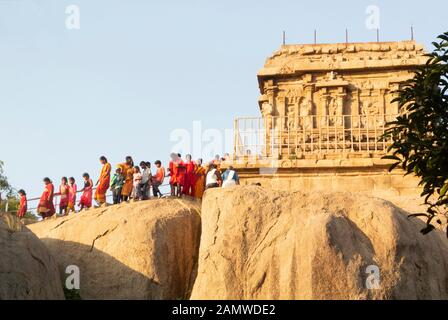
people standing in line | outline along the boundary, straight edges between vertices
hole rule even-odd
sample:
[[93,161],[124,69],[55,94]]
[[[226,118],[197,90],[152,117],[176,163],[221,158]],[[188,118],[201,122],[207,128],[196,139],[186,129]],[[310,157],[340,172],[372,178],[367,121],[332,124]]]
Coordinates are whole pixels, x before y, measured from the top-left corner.
[[67,210],[67,214],[69,214],[71,212],[75,212],[75,207],[77,195],[77,186],[73,177],[71,177],[68,179],[69,185],[68,183],[69,190],[68,201]]
[[55,208],[53,203],[54,195],[54,186],[51,180],[47,177],[43,179],[45,186],[45,187],[44,191],[41,196],[38,206],[37,211],[40,216],[44,219],[48,218],[54,215],[55,213]]
[[59,187],[59,194],[60,198],[59,207],[59,214],[62,215],[67,215],[68,213],[67,211],[69,199],[69,190],[68,181],[67,177],[62,177],[60,186]]
[[18,193],[20,197],[19,208],[17,213],[17,217],[20,219],[24,218],[27,212],[27,199],[26,192],[22,189],[21,188],[18,192]]
[[152,183],[153,193],[154,197],[162,197],[162,193],[160,192],[159,188],[163,183],[165,176],[165,170],[160,160],[156,160],[154,163],[157,169],[156,168],[156,173],[154,177],[152,179]]
[[113,202],[114,204],[118,204],[121,203],[122,197],[122,189],[124,182],[124,177],[122,173],[122,169],[119,165],[116,169],[115,173],[112,178],[110,188],[111,192],[112,190]]
[[81,210],[88,208],[90,208],[92,205],[93,186],[93,182],[88,173],[84,173],[83,176],[84,182],[84,186],[82,190],[81,191],[83,192],[80,201],[79,205]]
[[149,192],[151,184],[151,179],[152,177],[150,169],[150,162],[141,161],[140,166],[142,170],[141,173],[141,181],[138,187],[139,189],[140,200],[145,200],[149,199]]
[[205,179],[206,169],[202,166],[203,160],[199,158],[196,162],[196,167],[194,172],[195,178],[194,197],[201,200],[205,189]]
[[196,163],[192,160],[192,156],[189,154],[186,155],[185,168],[185,173],[183,191],[182,193],[185,195],[192,196],[194,195],[194,191],[196,180],[195,174],[194,173],[196,169]]
[[232,166],[229,166],[227,170],[222,174],[222,181],[223,179],[222,187],[224,188],[232,186],[239,185],[239,178],[238,174],[234,169]]
[[108,163],[107,159],[105,156],[101,156],[100,159],[100,163],[102,164],[102,168],[99,179],[98,180],[95,185],[97,186],[95,193],[95,200],[99,206],[100,206],[106,203],[106,197],[107,189],[108,191],[110,185],[111,167],[110,163]]
[[211,163],[209,167],[209,170],[206,176],[206,189],[221,187],[222,180],[221,175],[219,171],[214,163]]
[[140,200],[141,198],[140,189],[140,185],[142,181],[142,175],[138,166],[134,166],[133,173],[133,189],[131,197],[135,200]]

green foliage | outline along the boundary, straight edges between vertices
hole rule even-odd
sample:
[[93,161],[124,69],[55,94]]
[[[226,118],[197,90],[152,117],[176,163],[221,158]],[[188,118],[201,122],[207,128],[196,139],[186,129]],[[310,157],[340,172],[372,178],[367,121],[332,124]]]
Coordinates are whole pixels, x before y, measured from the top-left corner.
[[[434,51],[428,55],[428,62],[417,69],[413,78],[409,81],[398,91],[399,95],[393,102],[399,102],[401,113],[395,121],[388,123],[388,127],[382,139],[393,141],[388,150],[390,154],[384,158],[397,161],[391,166],[390,171],[399,166],[408,174],[413,174],[420,178],[420,184],[423,188],[422,196],[429,207],[426,213],[410,216],[425,216],[427,220],[427,227],[420,231],[424,234],[431,232],[434,228],[431,223],[435,217],[441,215],[447,217],[448,191],[448,80],[448,32],[437,37],[440,42],[434,42]],[[434,219],[437,223],[442,224],[441,219]]]
[[7,178],[4,174],[4,165],[3,161],[0,160],[0,194],[4,192],[6,192],[8,195],[11,191],[12,193],[12,189],[8,182]]
[[19,206],[19,200],[16,196],[12,195],[9,195],[6,199],[2,199],[2,203],[0,205],[0,212],[6,211],[6,203],[8,203],[8,212],[15,212],[18,210]]

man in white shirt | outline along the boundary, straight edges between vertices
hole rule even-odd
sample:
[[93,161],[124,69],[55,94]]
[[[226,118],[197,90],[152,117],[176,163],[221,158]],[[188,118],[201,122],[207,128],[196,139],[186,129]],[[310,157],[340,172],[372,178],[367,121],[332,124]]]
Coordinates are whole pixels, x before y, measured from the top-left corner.
[[142,179],[139,186],[140,190],[141,200],[145,200],[149,199],[149,192],[151,184],[152,175],[150,169],[150,162],[145,162],[143,161],[139,164],[142,169]]

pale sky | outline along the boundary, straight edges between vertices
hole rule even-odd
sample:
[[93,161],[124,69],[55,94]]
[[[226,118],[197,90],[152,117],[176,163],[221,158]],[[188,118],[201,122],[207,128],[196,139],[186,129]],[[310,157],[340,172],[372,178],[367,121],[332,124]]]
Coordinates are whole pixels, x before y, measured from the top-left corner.
[[[166,164],[170,152],[176,143],[170,135],[184,129],[192,134],[194,121],[201,121],[202,131],[213,128],[224,135],[224,129],[231,129],[235,116],[258,116],[258,86],[256,74],[268,56],[280,47],[282,31],[286,31],[287,43],[312,43],[314,29],[318,29],[318,42],[345,42],[345,29],[349,28],[349,41],[376,41],[376,31],[366,28],[367,6],[375,5],[379,8],[381,41],[406,40],[410,38],[410,25],[414,26],[416,40],[428,48],[437,35],[447,30],[446,15],[448,4],[446,0],[411,1],[293,1],[251,0],[227,1],[75,0],[0,0],[0,159],[6,163],[6,173],[15,188],[24,188],[30,197],[41,195],[43,177],[48,176],[58,185],[61,176],[74,176],[80,183],[82,173],[88,171],[96,179],[100,169],[99,156],[104,155],[114,164],[122,161],[126,155],[132,155],[137,162],[161,160]],[[80,11],[80,29],[67,30],[65,9],[70,5],[76,5]],[[208,157],[209,143],[196,136],[193,146],[193,158]]]

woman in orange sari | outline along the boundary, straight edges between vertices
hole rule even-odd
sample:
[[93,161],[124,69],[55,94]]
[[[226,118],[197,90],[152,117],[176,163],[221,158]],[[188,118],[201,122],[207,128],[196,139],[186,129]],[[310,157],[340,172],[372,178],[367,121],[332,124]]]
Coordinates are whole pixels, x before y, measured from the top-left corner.
[[54,193],[54,186],[51,181],[48,177],[47,177],[43,179],[45,185],[45,189],[40,199],[38,206],[37,212],[41,215],[43,219],[48,218],[55,214],[55,208],[53,203]]
[[131,156],[127,156],[126,158],[126,162],[120,165],[122,169],[122,173],[125,177],[125,181],[123,186],[122,189],[122,201],[128,201],[133,189],[133,180],[134,162]]
[[106,157],[102,156],[100,158],[100,162],[103,166],[100,175],[99,179],[96,184],[97,188],[96,189],[95,195],[94,197],[99,206],[103,205],[106,201],[106,193],[109,187],[110,183],[111,166],[108,162]]
[[194,197],[200,199],[202,199],[205,187],[205,178],[206,170],[202,165],[202,159],[198,159],[196,162],[197,166],[194,172],[195,178]]

